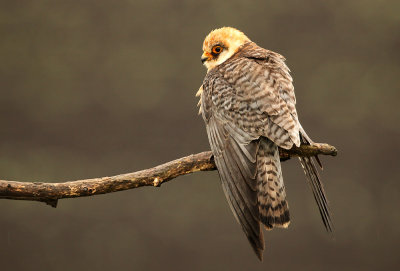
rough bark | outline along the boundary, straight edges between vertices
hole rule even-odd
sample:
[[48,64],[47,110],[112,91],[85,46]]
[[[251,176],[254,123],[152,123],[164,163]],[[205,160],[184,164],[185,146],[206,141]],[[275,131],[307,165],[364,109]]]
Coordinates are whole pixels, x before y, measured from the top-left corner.
[[[57,206],[58,199],[79,197],[96,195],[136,188],[143,186],[152,186],[159,187],[163,183],[182,175],[200,171],[204,171],[215,170],[216,168],[211,151],[194,154],[145,170],[108,177],[104,177],[59,183],[31,182],[24,182],[0,180],[0,198],[5,199],[22,200],[39,201],[44,202],[54,207]],[[304,156],[327,155],[336,156],[337,152],[336,148],[327,144],[316,143],[311,146],[303,145],[299,147],[295,147],[289,150],[280,149],[280,156],[283,161],[295,156]]]

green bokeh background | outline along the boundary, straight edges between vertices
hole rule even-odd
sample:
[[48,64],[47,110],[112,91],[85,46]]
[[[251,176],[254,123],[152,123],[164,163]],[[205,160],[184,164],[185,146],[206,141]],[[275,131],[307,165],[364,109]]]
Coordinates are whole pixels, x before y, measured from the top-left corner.
[[316,142],[329,142],[340,150],[337,158],[323,157],[324,169],[322,176],[334,215],[336,231],[334,240],[325,233],[316,207],[300,167],[295,159],[284,163],[283,168],[292,220],[289,229],[265,232],[266,250],[263,263],[259,263],[226,203],[216,172],[204,172],[178,178],[159,188],[144,188],[87,198],[60,200],[57,210],[41,203],[0,200],[0,270],[336,270],[395,270],[399,268],[400,218],[399,126],[400,46],[400,2],[395,0],[307,1],[45,1],[0,1],[0,179],[26,181],[64,181],[130,172],[150,167],[179,157],[209,149],[203,121],[197,114],[195,94],[206,72],[200,61],[202,40],[210,30],[223,26],[233,26],[243,31],[260,46],[279,52],[285,56],[294,78],[299,114],[304,127]]

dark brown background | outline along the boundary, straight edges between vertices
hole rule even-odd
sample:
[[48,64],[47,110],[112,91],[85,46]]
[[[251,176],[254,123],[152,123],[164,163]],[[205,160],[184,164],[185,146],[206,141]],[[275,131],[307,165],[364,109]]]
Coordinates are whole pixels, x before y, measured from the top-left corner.
[[227,25],[239,28],[260,45],[285,55],[295,81],[300,118],[305,128],[315,141],[332,143],[340,150],[338,158],[323,157],[325,169],[322,175],[334,214],[336,232],[334,241],[325,232],[299,164],[294,160],[283,163],[284,176],[293,220],[288,230],[274,230],[265,234],[266,250],[263,263],[259,263],[226,203],[216,172],[200,173],[176,179],[158,189],[145,188],[88,198],[61,200],[56,210],[40,203],[0,200],[0,270],[295,270],[378,270],[399,268],[400,217],[399,160],[399,88],[400,30],[399,1],[162,1],[1,1],[0,13],[0,179],[32,181],[63,181],[135,171],[190,154],[209,149],[203,122],[197,114],[195,94],[206,72],[200,61],[202,40],[211,29]]

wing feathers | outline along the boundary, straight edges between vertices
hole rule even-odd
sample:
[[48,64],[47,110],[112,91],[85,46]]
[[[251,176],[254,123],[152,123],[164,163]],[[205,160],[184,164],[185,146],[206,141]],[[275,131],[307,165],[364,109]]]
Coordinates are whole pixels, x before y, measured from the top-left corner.
[[333,232],[333,225],[328,204],[328,200],[327,200],[323,186],[320,180],[319,175],[314,162],[310,157],[299,157],[300,162],[302,166],[306,176],[306,178],[313,193],[313,195],[318,206],[321,217],[326,228],[328,232]]
[[[316,166],[314,161],[312,157],[299,157],[299,159],[306,177],[308,183],[313,193],[314,198],[318,206],[319,210],[323,223],[325,227],[328,232],[333,232],[333,222],[331,217],[330,210],[327,198],[325,194],[324,188],[322,183]],[[301,135],[300,137],[302,144],[311,145],[313,142],[310,137],[305,133],[304,129],[300,125]],[[321,169],[322,165],[317,155],[313,158],[317,161]]]
[[220,175],[224,192],[228,200],[230,206],[237,220],[241,226],[254,250],[260,259],[262,250],[264,249],[264,242],[259,220],[258,204],[257,197],[257,184],[254,178],[256,170],[255,164],[248,159],[254,157],[250,150],[258,148],[251,145],[245,154],[240,146],[236,143],[232,137],[226,134],[224,127],[220,122],[212,117],[208,123],[207,128],[210,144],[214,154],[214,158]]

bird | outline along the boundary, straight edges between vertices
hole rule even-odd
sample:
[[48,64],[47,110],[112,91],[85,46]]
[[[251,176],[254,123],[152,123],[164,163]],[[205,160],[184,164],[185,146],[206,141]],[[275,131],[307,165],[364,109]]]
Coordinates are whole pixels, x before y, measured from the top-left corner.
[[[262,48],[252,41],[242,32],[232,27],[223,27],[211,31],[206,37],[203,43],[201,60],[207,69],[203,82],[196,95],[200,98],[198,105],[199,111],[205,123],[208,138],[223,190],[235,218],[241,226],[257,257],[262,261],[265,247],[263,229],[287,228],[290,222],[289,209],[282,173],[279,152],[279,148],[288,149],[302,144],[310,145],[314,143],[300,124],[295,106],[296,102],[292,77],[283,56],[278,53]],[[327,198],[317,168],[317,164],[322,168],[320,160],[316,157],[298,157],[312,191],[327,232],[333,232],[333,224]]]

